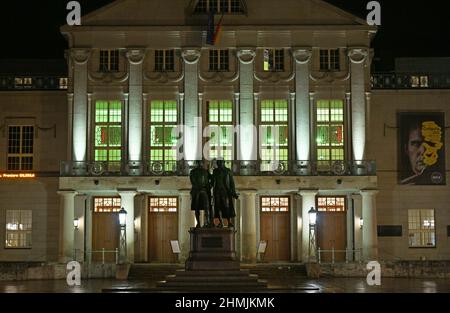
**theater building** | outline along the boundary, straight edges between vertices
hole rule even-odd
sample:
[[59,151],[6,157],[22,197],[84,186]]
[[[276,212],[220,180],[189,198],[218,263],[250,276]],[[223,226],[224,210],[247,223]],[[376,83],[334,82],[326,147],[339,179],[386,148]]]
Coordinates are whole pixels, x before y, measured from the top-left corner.
[[[126,258],[135,263],[173,262],[177,260],[171,249],[170,240],[178,240],[181,248],[180,261],[185,260],[189,251],[189,228],[196,224],[190,206],[189,169],[195,159],[205,159],[208,167],[214,167],[213,158],[221,157],[232,170],[240,197],[236,202],[236,251],[243,262],[257,262],[259,242],[268,242],[264,260],[271,262],[307,262],[311,256],[308,211],[314,207],[318,212],[314,241],[322,262],[407,259],[450,259],[448,228],[450,222],[445,154],[446,140],[445,118],[449,112],[449,69],[424,63],[423,68],[411,68],[418,60],[398,64],[396,73],[372,73],[372,40],[378,30],[359,18],[320,0],[174,0],[170,1],[119,0],[83,17],[81,26],[62,26],[61,31],[68,42],[67,73],[54,73],[48,77],[25,73],[0,73],[1,134],[0,157],[1,180],[0,235],[0,261],[55,261],[114,262],[120,243],[119,209],[126,208]],[[413,134],[421,138],[402,137],[403,127],[414,120],[422,127]],[[412,159],[414,146],[421,152],[415,173]],[[406,169],[411,163],[413,173],[407,177]],[[209,12],[215,12],[214,26]]]

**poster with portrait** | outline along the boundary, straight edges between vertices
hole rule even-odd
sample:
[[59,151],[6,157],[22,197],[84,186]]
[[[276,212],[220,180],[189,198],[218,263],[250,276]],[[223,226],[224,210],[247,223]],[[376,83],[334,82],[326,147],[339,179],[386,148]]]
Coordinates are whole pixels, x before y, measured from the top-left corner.
[[403,185],[446,185],[445,166],[445,122],[444,113],[434,112],[402,112],[398,114],[399,140],[399,147],[398,151],[399,159],[398,163],[399,175],[399,183]]

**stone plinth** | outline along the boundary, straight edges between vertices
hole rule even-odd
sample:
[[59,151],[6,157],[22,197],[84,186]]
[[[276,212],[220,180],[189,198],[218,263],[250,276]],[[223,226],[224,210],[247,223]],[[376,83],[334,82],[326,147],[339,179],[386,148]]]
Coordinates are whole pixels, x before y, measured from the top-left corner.
[[194,270],[200,270],[204,271],[213,270],[240,270],[240,263],[236,256],[235,245],[235,235],[236,231],[232,228],[191,228],[189,232],[190,234],[190,250],[189,257],[186,263],[185,267],[187,271]]

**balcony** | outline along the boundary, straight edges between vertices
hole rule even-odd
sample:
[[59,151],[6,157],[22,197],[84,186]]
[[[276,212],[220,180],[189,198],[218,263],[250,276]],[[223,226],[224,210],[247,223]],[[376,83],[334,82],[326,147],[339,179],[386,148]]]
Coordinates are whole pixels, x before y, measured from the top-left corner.
[[[227,166],[231,168],[235,176],[376,176],[376,165],[375,161],[367,160],[361,161],[320,161],[316,162],[308,161],[229,161]],[[188,176],[191,168],[193,167],[194,161],[182,161],[164,162],[155,161],[151,162],[138,161],[122,162],[110,162],[96,161],[89,162],[67,161],[61,162],[60,169],[60,177],[110,177],[133,176]]]

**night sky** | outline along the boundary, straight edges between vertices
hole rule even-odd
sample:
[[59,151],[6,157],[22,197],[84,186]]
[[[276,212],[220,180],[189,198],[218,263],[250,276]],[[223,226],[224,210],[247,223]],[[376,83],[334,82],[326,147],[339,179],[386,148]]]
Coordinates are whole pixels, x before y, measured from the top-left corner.
[[[416,1],[398,0],[379,0],[382,7],[382,23],[373,45],[375,52],[376,70],[392,70],[394,57],[409,56],[413,57],[442,56],[450,56],[450,1],[446,0]],[[0,58],[63,58],[64,49],[68,46],[59,32],[59,27],[65,23],[67,13],[66,5],[70,0],[34,0],[8,1],[4,0],[0,4],[0,24],[2,46],[0,50]],[[366,5],[370,0],[328,0],[326,1],[363,18],[367,15]],[[104,5],[113,2],[112,0],[80,0],[83,15]]]

